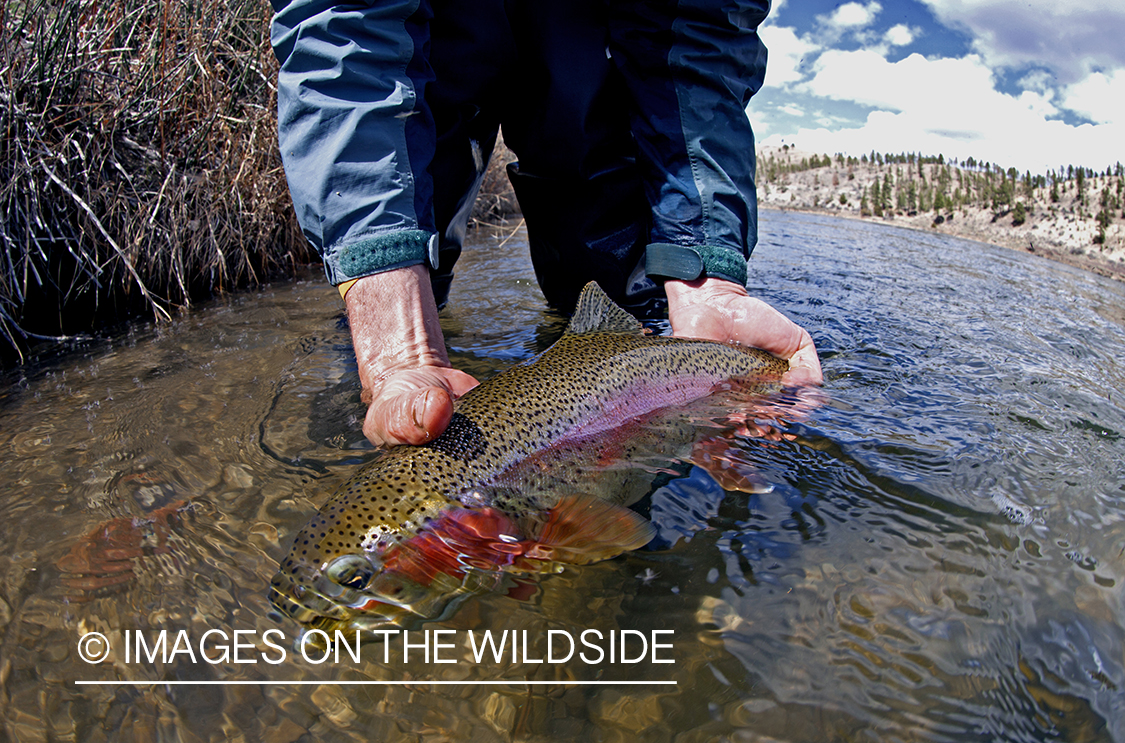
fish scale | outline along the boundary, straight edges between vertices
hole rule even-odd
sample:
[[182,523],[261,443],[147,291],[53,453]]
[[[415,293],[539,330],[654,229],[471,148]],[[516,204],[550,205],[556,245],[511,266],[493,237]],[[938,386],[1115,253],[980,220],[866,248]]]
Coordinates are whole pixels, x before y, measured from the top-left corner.
[[[302,622],[318,617],[347,618],[374,600],[383,603],[394,598],[371,593],[386,557],[397,549],[422,539],[455,509],[476,508],[512,533],[498,531],[491,547],[503,553],[504,543],[530,540],[516,525],[549,523],[571,478],[560,472],[558,492],[548,487],[520,487],[521,478],[537,466],[550,470],[553,450],[569,463],[579,459],[564,450],[649,412],[704,397],[719,384],[730,380],[773,379],[774,385],[788,365],[762,351],[731,344],[647,335],[633,317],[618,307],[593,283],[584,289],[568,329],[558,341],[540,355],[487,380],[458,400],[451,423],[442,435],[424,446],[398,446],[363,467],[299,534],[273,582],[272,600],[276,606]],[[627,505],[622,491],[591,494],[609,504]]]

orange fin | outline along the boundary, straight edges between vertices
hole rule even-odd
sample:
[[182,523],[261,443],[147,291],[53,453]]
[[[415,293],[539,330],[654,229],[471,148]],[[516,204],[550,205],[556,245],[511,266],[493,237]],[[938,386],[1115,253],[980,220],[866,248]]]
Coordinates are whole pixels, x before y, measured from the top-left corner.
[[532,544],[524,550],[523,557],[530,560],[581,565],[608,559],[643,546],[653,538],[656,532],[655,527],[646,519],[630,509],[587,495],[570,495],[562,497],[548,513]]
[[724,490],[741,492],[751,494],[764,494],[773,491],[773,485],[764,478],[749,464],[740,460],[737,454],[737,449],[732,449],[728,441],[721,439],[709,439],[696,443],[691,459],[692,463],[706,471]]

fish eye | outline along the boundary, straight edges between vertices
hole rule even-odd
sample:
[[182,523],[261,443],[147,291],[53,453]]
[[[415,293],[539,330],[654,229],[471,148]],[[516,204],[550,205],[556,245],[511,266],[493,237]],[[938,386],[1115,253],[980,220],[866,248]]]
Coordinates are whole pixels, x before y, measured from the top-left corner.
[[327,577],[339,585],[356,590],[361,590],[366,586],[373,576],[374,572],[369,562],[361,557],[350,555],[346,555],[336,559],[329,564],[326,570]]

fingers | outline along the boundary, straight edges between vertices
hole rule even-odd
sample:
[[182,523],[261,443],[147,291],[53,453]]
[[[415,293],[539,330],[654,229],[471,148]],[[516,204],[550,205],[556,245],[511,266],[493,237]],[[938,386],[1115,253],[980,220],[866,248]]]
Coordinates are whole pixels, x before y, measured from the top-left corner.
[[819,385],[823,383],[823,374],[816,349],[811,337],[804,329],[799,329],[804,338],[800,342],[797,350],[789,359],[790,368],[782,377],[782,384],[797,386],[810,385]]
[[426,387],[402,392],[388,398],[380,397],[375,399],[369,407],[363,430],[368,439],[377,445],[388,446],[401,444],[420,445],[433,440],[447,427],[453,412],[453,400],[448,391],[441,387]]
[[450,368],[446,370],[443,374],[444,379],[448,382],[448,388],[455,399],[463,395],[470,390],[479,385],[479,381],[469,374],[459,370]]
[[378,446],[390,446],[402,444],[419,445],[427,443],[438,437],[448,426],[453,414],[453,400],[476,386],[477,381],[468,374],[449,368],[405,370],[386,380],[378,393],[373,396],[367,412],[363,429],[365,436]]
[[819,385],[823,383],[823,374],[814,342],[807,331],[794,323],[768,304],[750,299],[762,308],[758,312],[748,316],[739,326],[742,330],[741,337],[734,338],[745,345],[759,348],[789,362],[789,369],[782,377],[783,384],[796,386],[805,385]]

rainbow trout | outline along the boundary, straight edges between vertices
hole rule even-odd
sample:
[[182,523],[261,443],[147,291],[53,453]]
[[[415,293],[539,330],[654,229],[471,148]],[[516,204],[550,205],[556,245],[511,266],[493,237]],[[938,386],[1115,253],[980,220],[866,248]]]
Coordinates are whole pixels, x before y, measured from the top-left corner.
[[[449,607],[452,596],[493,588],[503,573],[548,572],[563,564],[586,564],[646,545],[655,532],[650,522],[626,507],[646,493],[626,468],[598,467],[598,460],[629,457],[631,425],[653,411],[705,397],[720,385],[734,381],[760,392],[777,390],[787,364],[762,351],[732,344],[646,335],[640,324],[592,283],[584,289],[566,333],[541,355],[488,379],[458,400],[448,430],[425,446],[396,446],[360,469],[298,535],[272,583],[271,602],[284,613],[309,626],[377,625],[439,615]],[[591,493],[579,470],[594,468],[605,473]]]

